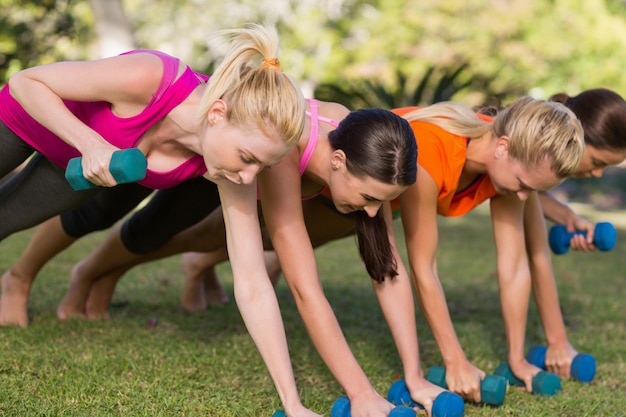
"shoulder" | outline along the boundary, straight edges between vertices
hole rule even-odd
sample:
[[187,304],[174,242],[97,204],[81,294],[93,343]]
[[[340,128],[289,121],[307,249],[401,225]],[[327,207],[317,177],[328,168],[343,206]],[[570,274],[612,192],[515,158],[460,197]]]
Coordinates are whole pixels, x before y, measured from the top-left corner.
[[345,118],[351,111],[345,106],[341,104],[335,102],[317,101],[320,113],[329,118],[335,120],[339,121]]

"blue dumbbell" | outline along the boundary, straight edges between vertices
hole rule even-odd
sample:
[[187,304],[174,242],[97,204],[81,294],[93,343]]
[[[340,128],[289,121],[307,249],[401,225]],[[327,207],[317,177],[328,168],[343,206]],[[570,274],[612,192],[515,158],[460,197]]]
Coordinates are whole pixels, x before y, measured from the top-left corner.
[[[547,396],[553,396],[561,391],[561,382],[559,377],[555,374],[545,371],[541,371],[533,377],[532,386],[533,394]],[[524,382],[515,376],[506,362],[502,362],[495,370],[493,374],[503,376],[508,381],[509,385],[525,387]]]
[[286,417],[286,415],[284,411],[282,410],[276,410],[272,415],[272,417]]
[[[435,399],[433,403],[431,413],[432,417],[459,417],[464,415],[464,402],[461,396],[455,393],[446,391],[439,394]],[[393,383],[390,388],[388,394],[388,400],[395,405],[424,408],[421,404],[419,404],[412,400],[410,393],[406,385],[405,381],[400,379]]]
[[[587,236],[585,231],[568,232],[565,226],[561,225],[555,225],[550,229],[549,236],[549,245],[554,254],[564,254],[569,250],[571,238],[576,234]],[[600,251],[611,251],[615,246],[617,238],[617,233],[615,228],[610,222],[601,222],[596,224],[594,231],[594,244],[598,249]]]
[[[596,369],[596,363],[595,359],[592,355],[584,353],[579,353],[572,361],[570,369],[571,378],[584,383],[587,383],[592,381],[595,375]],[[547,349],[545,346],[534,346],[529,351],[526,358],[532,364],[542,369],[546,370],[545,361],[545,357]]]
[[[139,181],[145,178],[147,170],[147,160],[140,150],[136,148],[130,148],[113,152],[110,163],[109,169],[114,179],[119,183],[126,183]],[[84,178],[82,171],[82,157],[78,157],[71,159],[68,163],[65,174],[67,180],[75,191],[84,190],[97,187]]]
[[[331,417],[351,417],[350,404],[349,400],[347,396],[342,396],[337,399],[334,403],[331,410]],[[388,416],[391,417],[416,417],[416,412],[411,408],[403,406],[396,406],[391,411]]]
[[[481,392],[481,402],[491,405],[501,405],[504,401],[507,389],[507,381],[503,376],[495,375],[488,375],[480,382]],[[434,366],[429,368],[426,379],[432,383],[445,389],[449,389],[446,382],[446,367]]]

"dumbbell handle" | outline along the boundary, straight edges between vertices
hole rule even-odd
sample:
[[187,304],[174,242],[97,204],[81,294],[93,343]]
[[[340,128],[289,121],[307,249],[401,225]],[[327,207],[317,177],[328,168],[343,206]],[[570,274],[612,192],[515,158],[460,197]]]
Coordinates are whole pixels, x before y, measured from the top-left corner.
[[[110,173],[119,184],[139,181],[145,178],[147,171],[147,160],[140,150],[136,148],[130,148],[113,152],[109,166]],[[93,183],[89,182],[83,175],[82,166],[82,157],[79,157],[71,159],[68,163],[65,174],[67,180],[75,191],[83,190],[97,187]]]
[[[549,242],[551,250],[556,254],[565,254],[569,249],[570,245],[570,241],[574,235],[581,235],[586,237],[587,233],[583,231],[568,232],[565,226],[561,225],[555,225],[550,229],[549,236]],[[598,222],[594,229],[594,242],[593,242],[600,251],[609,251],[613,249],[616,243],[617,235],[615,227],[610,222]]]

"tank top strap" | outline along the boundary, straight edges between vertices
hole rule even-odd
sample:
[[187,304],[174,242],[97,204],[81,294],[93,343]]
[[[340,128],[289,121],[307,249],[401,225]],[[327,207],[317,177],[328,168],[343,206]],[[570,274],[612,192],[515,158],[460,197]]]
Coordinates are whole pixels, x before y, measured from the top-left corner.
[[308,110],[306,113],[310,120],[310,128],[309,139],[301,157],[300,162],[300,169],[299,167],[300,175],[302,176],[314,152],[317,145],[318,139],[319,130],[318,119],[318,107],[317,100],[313,99],[306,99],[309,103],[310,109],[310,113]]

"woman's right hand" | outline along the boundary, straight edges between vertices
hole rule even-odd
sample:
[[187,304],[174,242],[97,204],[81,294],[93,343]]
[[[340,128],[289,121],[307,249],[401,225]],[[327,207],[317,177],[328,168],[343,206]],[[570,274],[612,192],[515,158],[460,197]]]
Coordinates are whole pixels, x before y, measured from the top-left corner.
[[509,360],[509,365],[513,375],[519,379],[524,382],[526,391],[532,394],[532,381],[535,376],[541,371],[541,369],[529,363],[526,359],[521,359],[523,360],[513,362]]
[[446,382],[449,390],[462,396],[465,400],[477,403],[481,401],[481,389],[480,384],[482,379],[486,376],[485,372],[476,367],[465,359],[464,361],[454,364],[446,365]]
[[83,177],[95,185],[103,187],[111,187],[117,185],[117,181],[113,177],[110,171],[110,164],[113,152],[119,149],[107,142],[99,142],[94,144],[87,149],[83,151],[81,164]]

